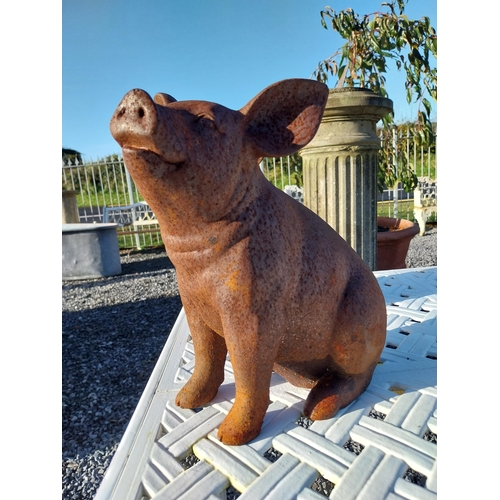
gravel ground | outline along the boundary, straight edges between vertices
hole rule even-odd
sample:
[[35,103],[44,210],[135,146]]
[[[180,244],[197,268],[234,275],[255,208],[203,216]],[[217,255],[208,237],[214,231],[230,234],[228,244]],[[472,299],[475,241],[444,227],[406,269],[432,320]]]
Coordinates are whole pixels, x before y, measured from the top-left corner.
[[[156,249],[140,252],[126,252],[121,254],[122,272],[120,276],[100,279],[62,282],[62,366],[63,370],[62,451],[62,500],[89,500],[93,498],[145,387],[163,346],[181,308],[174,268],[163,250]],[[406,263],[408,267],[437,266],[437,228],[430,228],[425,237],[416,236],[411,242]]]
[[416,235],[411,241],[406,260],[406,264],[408,268],[437,266],[437,227],[429,226],[424,236]]

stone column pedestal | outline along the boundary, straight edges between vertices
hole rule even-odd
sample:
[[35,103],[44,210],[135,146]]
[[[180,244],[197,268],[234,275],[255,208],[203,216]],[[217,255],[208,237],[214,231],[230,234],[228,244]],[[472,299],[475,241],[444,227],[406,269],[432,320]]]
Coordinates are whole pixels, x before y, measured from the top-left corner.
[[62,224],[73,223],[79,223],[79,216],[76,197],[79,191],[73,190],[62,190]]
[[300,153],[303,159],[304,204],[321,217],[345,239],[372,269],[376,270],[377,254],[377,169],[378,165],[377,154],[380,147],[380,140],[376,133],[376,123],[393,110],[392,101],[377,94],[371,90],[358,88],[343,88],[331,89],[321,124],[315,137]]

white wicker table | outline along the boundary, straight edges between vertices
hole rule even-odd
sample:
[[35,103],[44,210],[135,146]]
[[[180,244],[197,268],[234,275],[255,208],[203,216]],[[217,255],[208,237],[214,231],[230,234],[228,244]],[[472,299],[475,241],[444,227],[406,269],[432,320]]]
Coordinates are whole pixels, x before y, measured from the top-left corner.
[[375,272],[387,303],[387,343],[370,386],[359,398],[332,419],[312,423],[299,420],[308,391],[290,385],[273,373],[270,403],[261,434],[246,446],[226,447],[216,437],[217,429],[234,401],[234,380],[230,362],[226,361],[226,378],[215,399],[201,411],[183,410],[173,404],[175,396],[193,370],[194,356],[184,311],[180,313],[139,403],[94,500],[115,499],[191,499],[196,500],[226,498],[227,491],[240,492],[240,499],[326,499],[325,495],[312,489],[319,481],[332,487],[329,499],[436,499],[437,479],[437,376],[436,372],[437,354],[436,338],[437,316],[437,267]]

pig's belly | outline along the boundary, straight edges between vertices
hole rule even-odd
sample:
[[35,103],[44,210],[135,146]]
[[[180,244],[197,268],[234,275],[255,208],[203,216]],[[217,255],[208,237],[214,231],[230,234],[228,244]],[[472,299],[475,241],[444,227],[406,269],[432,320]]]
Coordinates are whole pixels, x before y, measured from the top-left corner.
[[276,363],[275,363],[272,369],[286,380],[293,385],[302,388],[311,389],[324,374],[332,370],[329,369],[327,364],[322,363],[321,360],[289,364],[286,366]]

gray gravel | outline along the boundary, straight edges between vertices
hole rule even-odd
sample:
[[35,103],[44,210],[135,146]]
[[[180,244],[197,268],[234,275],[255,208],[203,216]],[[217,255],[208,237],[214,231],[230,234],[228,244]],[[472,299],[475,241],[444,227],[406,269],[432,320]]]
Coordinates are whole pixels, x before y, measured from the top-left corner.
[[62,288],[62,303],[63,408],[62,413],[63,499],[89,499],[93,498],[144,389],[164,344],[181,308],[174,268],[162,249],[121,255],[122,275],[115,277],[81,281],[64,281]]
[[[163,250],[156,249],[140,252],[126,252],[121,254],[122,272],[120,276],[100,279],[62,282],[62,357],[63,378],[62,443],[62,499],[89,500],[93,498],[144,389],[164,344],[181,308],[174,268]],[[432,227],[424,237],[416,236],[411,242],[407,260],[407,267],[437,266],[437,229]]]
[[437,266],[437,227],[429,226],[428,227],[424,236],[417,235],[411,240],[409,249],[407,254],[406,263],[407,267],[411,268],[420,267],[426,267]]

